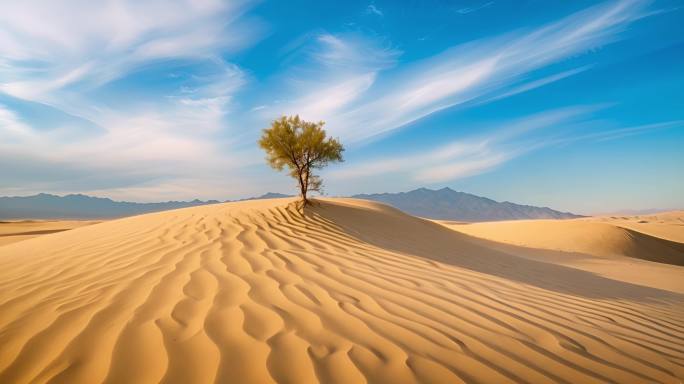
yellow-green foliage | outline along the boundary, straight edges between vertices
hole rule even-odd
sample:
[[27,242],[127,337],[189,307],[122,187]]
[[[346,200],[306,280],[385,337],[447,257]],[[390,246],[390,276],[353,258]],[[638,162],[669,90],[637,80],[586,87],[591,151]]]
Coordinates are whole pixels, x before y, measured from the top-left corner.
[[287,167],[290,175],[298,181],[303,205],[308,204],[307,191],[320,191],[322,186],[322,180],[311,172],[315,169],[319,169],[331,162],[343,161],[342,154],[344,148],[338,140],[328,137],[323,127],[324,122],[309,122],[302,120],[297,116],[283,116],[273,122],[270,128],[264,129],[258,145],[267,152],[267,162],[275,169],[280,171]]

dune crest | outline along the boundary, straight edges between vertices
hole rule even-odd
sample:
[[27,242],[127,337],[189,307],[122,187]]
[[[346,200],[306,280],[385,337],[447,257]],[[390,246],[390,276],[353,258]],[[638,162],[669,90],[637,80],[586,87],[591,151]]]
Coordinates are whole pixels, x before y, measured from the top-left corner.
[[668,232],[659,227],[654,229],[644,223],[639,226],[626,226],[624,222],[601,218],[593,219],[509,221],[481,223],[465,225],[445,225],[462,233],[490,240],[529,247],[579,253],[603,257],[624,256],[680,266],[684,266],[684,243],[658,237],[652,234],[664,232],[672,237],[675,231],[672,227],[680,232],[684,232],[684,228],[678,228],[671,225]]
[[684,211],[680,210],[646,215],[624,216],[601,216],[589,219],[594,221],[603,222],[637,231],[657,237],[681,243],[684,243]]
[[350,199],[324,199],[304,215],[292,208],[292,199],[273,199],[187,208],[107,222],[6,245],[0,248],[0,383],[50,382],[79,383],[214,382],[443,383],[579,383],[679,383],[684,377],[684,295],[608,279],[584,271],[522,258],[485,246],[467,236],[376,203]]

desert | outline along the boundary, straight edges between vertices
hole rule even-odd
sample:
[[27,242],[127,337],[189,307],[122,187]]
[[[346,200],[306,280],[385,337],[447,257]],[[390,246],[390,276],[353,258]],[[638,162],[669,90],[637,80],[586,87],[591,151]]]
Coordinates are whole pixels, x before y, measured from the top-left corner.
[[521,1],[513,0],[289,0],[0,0],[0,384],[314,384],[600,384],[683,384],[684,378],[684,8],[681,0]]
[[352,199],[319,199],[304,215],[296,209],[294,199],[274,199],[194,207],[109,221],[0,246],[0,382],[132,383],[139,382],[350,382],[652,382],[677,383],[684,374],[682,344],[684,329],[683,267],[653,262],[633,263],[626,257],[613,265],[613,269],[628,269],[634,276],[656,264],[676,285],[668,287],[642,279],[635,282],[602,276],[587,267],[581,268],[520,256],[433,222],[417,218],[378,203]]

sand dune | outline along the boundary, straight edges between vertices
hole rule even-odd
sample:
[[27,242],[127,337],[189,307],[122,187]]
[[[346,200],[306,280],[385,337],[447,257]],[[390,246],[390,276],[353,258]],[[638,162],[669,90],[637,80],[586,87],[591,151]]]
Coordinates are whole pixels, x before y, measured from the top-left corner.
[[[556,221],[545,220],[475,223],[464,223],[436,221],[453,230],[476,237],[470,240],[478,242],[481,246],[529,259],[566,266],[624,282],[684,293],[683,266],[678,266],[684,257],[684,245],[610,224],[613,220],[589,218],[585,219]],[[663,232],[672,234],[675,230],[663,227],[650,232]]]
[[681,243],[684,243],[684,211],[672,211],[668,212],[664,212],[648,215],[626,216],[604,216],[586,219],[588,220],[607,223],[621,227],[630,229],[661,238]]
[[[605,278],[589,272],[513,255],[429,221],[415,218],[379,204],[349,199],[325,200],[302,217],[285,198],[197,207],[122,219],[6,245],[0,248],[0,383],[50,382],[63,383],[239,382],[244,383],[363,383],[509,383],[679,383],[684,377],[684,294]],[[668,266],[683,278],[681,267]]]
[[13,221],[0,221],[0,246],[20,241],[47,234],[59,232],[97,223],[99,221],[65,220],[15,220]]
[[[645,221],[631,229],[626,227],[625,220],[617,220],[606,218],[573,220],[542,220],[493,222],[462,225],[446,225],[451,228],[466,234],[490,240],[528,247],[582,253],[601,257],[624,256],[670,264],[684,266],[684,244],[667,238],[675,238],[684,231],[684,227],[674,224],[661,225],[651,230]],[[670,236],[656,237],[655,234]]]

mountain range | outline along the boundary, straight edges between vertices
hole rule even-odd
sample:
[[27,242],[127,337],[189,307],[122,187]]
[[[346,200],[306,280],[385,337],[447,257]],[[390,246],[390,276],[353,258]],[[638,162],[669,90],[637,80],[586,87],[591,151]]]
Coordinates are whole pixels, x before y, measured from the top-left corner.
[[[94,197],[81,194],[73,194],[62,196],[43,193],[36,195],[26,196],[0,197],[0,219],[108,219],[195,206],[220,203],[222,201],[214,200],[173,201],[150,203],[145,203],[117,201],[107,198]],[[242,200],[276,198],[289,196],[282,194],[270,192],[264,195]]]
[[392,206],[412,215],[434,219],[474,222],[479,221],[487,221],[533,219],[565,219],[578,218],[582,216],[566,212],[557,211],[550,208],[516,204],[507,201],[501,202],[448,188],[433,190],[425,188],[420,188],[409,192],[370,194],[359,194],[351,197],[362,199],[378,201]]
[[[464,221],[484,221],[530,219],[564,219],[582,217],[571,213],[557,211],[549,208],[515,204],[510,202],[499,202],[486,198],[446,188],[435,190],[421,188],[409,192],[353,195],[353,198],[372,200],[385,203],[415,216],[437,219]],[[78,194],[61,196],[42,193],[31,196],[0,197],[0,219],[106,219],[201,205],[221,203],[216,200],[173,201],[152,203],[122,202],[109,199]],[[269,192],[263,195],[243,200],[289,197],[290,195]]]

